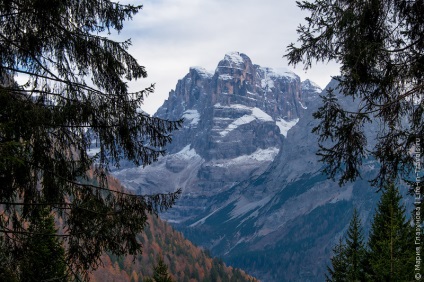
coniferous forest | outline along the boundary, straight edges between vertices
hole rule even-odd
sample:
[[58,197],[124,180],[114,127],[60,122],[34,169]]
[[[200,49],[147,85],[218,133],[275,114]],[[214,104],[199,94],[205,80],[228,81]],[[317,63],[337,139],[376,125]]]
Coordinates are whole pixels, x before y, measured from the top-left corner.
[[[419,272],[419,268],[416,272],[417,258],[421,256],[421,251],[417,242],[417,237],[416,228],[408,221],[405,207],[402,203],[402,197],[394,184],[389,184],[384,189],[374,215],[371,229],[366,241],[363,233],[362,224],[357,210],[355,209],[348,229],[344,239],[340,238],[339,243],[334,246],[333,255],[326,277],[326,281],[412,281],[416,278],[415,274]],[[421,241],[421,233],[418,232],[418,241]]]

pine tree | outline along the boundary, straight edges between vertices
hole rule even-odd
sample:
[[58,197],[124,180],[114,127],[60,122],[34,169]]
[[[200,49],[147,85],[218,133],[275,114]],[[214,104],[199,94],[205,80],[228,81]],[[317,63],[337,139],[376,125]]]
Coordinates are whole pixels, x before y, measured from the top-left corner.
[[355,207],[353,214],[347,233],[345,252],[345,257],[347,265],[346,273],[346,277],[347,281],[365,281],[364,268],[364,261],[366,252],[364,243],[364,239],[362,231],[362,226],[361,221],[359,217],[357,209]]
[[31,227],[27,230],[35,235],[27,238],[22,248],[23,258],[19,261],[20,277],[21,281],[35,282],[40,281],[67,281],[65,254],[64,248],[58,237],[55,236],[57,229],[56,231],[53,215],[49,214],[49,210],[43,206],[41,209],[33,212],[31,223]]
[[153,277],[151,278],[149,277],[143,280],[146,282],[174,282],[168,273],[168,268],[163,259],[161,256],[158,256],[157,263],[154,267]]
[[[321,121],[314,131],[319,137],[320,148],[318,153],[326,166],[325,171],[333,178],[338,177],[340,184],[355,180],[360,174],[360,170],[363,160],[371,155],[380,163],[378,174],[371,183],[381,188],[386,183],[399,176],[406,179],[414,172],[414,161],[410,153],[416,148],[416,143],[424,134],[424,101],[423,97],[424,77],[424,1],[350,0],[316,0],[298,2],[298,6],[309,13],[305,25],[300,25],[298,30],[300,46],[288,45],[286,56],[290,64],[304,63],[306,69],[310,68],[314,61],[321,62],[334,61],[340,64],[340,76],[334,77],[338,84],[336,89],[344,96],[358,101],[358,108],[353,110],[342,106],[333,89],[329,89],[327,94],[323,95],[324,104],[313,116]],[[373,137],[364,133],[364,124],[373,122],[378,123],[380,128]]]
[[173,281],[169,275],[168,272],[168,268],[166,264],[164,262],[161,256],[160,258],[159,256],[157,265],[154,267],[154,271],[153,278],[156,282],[171,282]]
[[[88,272],[99,264],[101,255],[106,251],[118,255],[141,253],[142,246],[137,237],[146,224],[147,213],[156,213],[171,206],[179,195],[179,191],[169,194],[147,195],[135,195],[124,192],[121,188],[109,189],[107,174],[111,166],[119,166],[122,160],[128,160],[137,165],[148,165],[165,153],[164,147],[171,141],[171,132],[181,126],[182,121],[169,121],[150,116],[141,110],[145,96],[153,92],[153,85],[134,92],[129,92],[128,81],[145,77],[147,72],[127,50],[131,41],[116,42],[106,36],[112,32],[121,32],[124,22],[140,11],[141,6],[124,5],[108,0],[89,0],[73,1],[51,0],[9,0],[0,2],[0,211],[0,232],[15,240],[25,237],[16,235],[23,234],[35,238],[37,234],[27,229],[31,224],[31,214],[41,206],[49,207],[52,212],[60,216],[66,234],[61,234],[66,246],[66,261],[69,270],[83,278],[87,278]],[[15,81],[17,74],[27,82],[20,84]],[[18,257],[22,255],[17,249],[10,253]],[[26,239],[9,246],[21,246]],[[97,153],[89,154],[93,146]],[[87,173],[92,167],[94,174]]]
[[405,207],[401,205],[401,196],[394,184],[388,184],[385,188],[378,205],[370,233],[368,245],[370,250],[367,255],[370,266],[370,275],[373,281],[410,281],[414,280],[414,255],[415,249],[413,244],[414,240],[411,227],[405,217]]
[[327,267],[328,275],[326,273],[326,281],[329,282],[338,282],[347,281],[347,273],[348,263],[346,257],[346,246],[343,242],[343,238],[339,238],[339,242],[333,249],[333,255],[331,259],[331,267]]
[[359,217],[357,209],[355,207],[349,226],[345,243],[341,237],[339,243],[333,248],[333,256],[331,259],[332,267],[327,267],[328,275],[326,275],[326,281],[365,281],[365,270],[364,266],[366,257],[365,258],[366,252],[364,244],[361,221]]

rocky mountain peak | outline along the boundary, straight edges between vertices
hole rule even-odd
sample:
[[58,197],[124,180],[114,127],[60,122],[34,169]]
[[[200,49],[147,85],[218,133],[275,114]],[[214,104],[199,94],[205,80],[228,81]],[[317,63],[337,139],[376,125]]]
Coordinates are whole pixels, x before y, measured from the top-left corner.
[[317,101],[322,91],[322,90],[317,84],[313,82],[308,79],[305,80],[301,82],[302,95],[302,99],[301,106],[305,109],[309,106]]
[[[141,187],[142,193],[150,191],[145,187],[162,187],[166,190],[171,191],[181,187],[186,191],[200,195],[213,194],[216,189],[226,189],[234,183],[253,175],[258,175],[265,170],[278,153],[288,132],[302,117],[306,108],[302,90],[309,91],[313,88],[312,82],[301,83],[300,78],[292,72],[285,69],[275,69],[254,64],[247,55],[239,52],[230,52],[219,62],[213,74],[201,67],[191,67],[185,77],[179,80],[175,89],[170,92],[168,98],[158,110],[156,116],[167,119],[174,119],[184,118],[185,122],[182,129],[174,134],[172,143],[167,149],[169,155],[157,164],[147,168],[141,173],[140,168],[133,168],[135,172],[123,171],[120,178],[128,187],[137,190]],[[161,177],[173,173],[176,178],[170,182],[170,177]],[[149,170],[157,170],[149,175]]]
[[213,75],[213,74],[209,72],[209,71],[202,67],[198,66],[197,66],[190,67],[189,72],[189,74],[192,76],[196,76],[196,75],[200,78],[207,79],[212,77]]
[[245,74],[247,73],[252,74],[254,71],[253,65],[251,59],[246,55],[242,53],[236,52],[230,52],[225,55],[223,59],[219,62],[215,72],[223,76],[226,74],[232,77],[235,74]]
[[317,84],[312,81],[308,79],[307,79],[303,81],[302,82],[302,90],[308,91],[312,91],[319,92],[319,93],[323,90]]
[[237,183],[252,177],[261,175],[270,165],[282,149],[289,130],[302,118],[306,110],[303,91],[310,91],[306,83],[303,88],[300,78],[294,73],[284,69],[275,69],[254,64],[247,55],[237,52],[230,52],[219,62],[213,74],[201,67],[192,67],[184,78],[179,80],[175,89],[170,92],[168,98],[155,114],[161,118],[174,120],[183,117],[185,121],[182,129],[174,133],[173,141],[167,149],[168,155],[152,165],[145,168],[124,168],[114,173],[126,186],[144,194],[161,191],[167,192],[182,188],[183,197],[169,213],[164,215],[166,219],[178,222],[185,222],[197,216],[207,208],[211,208],[208,197],[224,192]]

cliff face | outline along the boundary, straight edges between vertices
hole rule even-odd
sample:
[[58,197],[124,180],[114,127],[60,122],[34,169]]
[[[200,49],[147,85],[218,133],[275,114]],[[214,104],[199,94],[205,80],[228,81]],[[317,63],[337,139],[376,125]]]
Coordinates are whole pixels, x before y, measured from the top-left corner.
[[[281,71],[279,73],[274,70],[254,65],[246,55],[237,53],[229,53],[219,63],[213,75],[200,67],[191,68],[189,73],[177,84],[175,91],[171,91],[168,99],[158,111],[156,115],[161,117],[173,119],[184,117],[186,122],[182,131],[175,134],[173,144],[169,147],[170,153],[175,153],[188,144],[206,160],[231,158],[242,155],[251,154],[259,148],[281,147],[281,134],[286,135],[286,130],[280,130],[284,124],[293,123],[303,115],[304,107],[302,97],[302,85],[299,78],[294,73]],[[247,134],[249,135],[241,138],[240,134]]]
[[141,193],[154,193],[160,191],[173,191],[179,188],[183,188],[183,197],[169,213],[162,215],[167,219],[176,222],[182,222],[194,218],[210,205],[207,198],[227,190],[234,184],[263,173],[283,147],[288,130],[295,125],[304,114],[309,104],[313,102],[321,89],[309,81],[301,82],[299,77],[292,72],[267,68],[253,64],[248,56],[237,52],[225,54],[213,74],[200,67],[193,67],[185,77],[178,81],[175,90],[171,91],[168,98],[155,115],[167,119],[185,118],[183,128],[174,134],[172,143],[167,149],[169,154],[158,162],[145,168],[126,167],[113,173],[128,187]]

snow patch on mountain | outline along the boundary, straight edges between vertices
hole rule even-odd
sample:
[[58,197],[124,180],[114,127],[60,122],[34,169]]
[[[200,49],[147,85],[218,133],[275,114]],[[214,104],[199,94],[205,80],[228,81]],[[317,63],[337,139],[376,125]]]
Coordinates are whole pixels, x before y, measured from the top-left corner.
[[272,117],[260,109],[256,107],[248,107],[243,105],[237,104],[227,107],[219,105],[221,104],[217,104],[216,103],[215,108],[224,108],[241,109],[248,110],[252,113],[244,115],[241,117],[236,119],[230,124],[224,130],[219,133],[222,137],[226,136],[227,134],[236,129],[240,126],[246,124],[248,124],[255,120],[268,121],[273,121]]
[[306,81],[302,81],[301,86],[302,84],[302,91],[313,91],[319,93],[322,91],[321,87],[312,81],[308,79],[304,80]]
[[190,67],[190,71],[194,70],[203,78],[209,78],[213,76],[213,74],[204,68],[199,66],[192,66],[194,67]]
[[188,160],[195,158],[202,158],[196,153],[195,149],[191,149],[191,144],[190,144],[186,146],[182,149],[182,150],[173,155],[173,156],[181,159]]
[[197,125],[200,120],[200,115],[198,111],[194,109],[195,110],[186,110],[183,114],[183,116],[182,116],[185,120],[190,121],[189,125]]
[[240,197],[237,201],[233,202],[235,203],[235,208],[231,211],[230,216],[230,220],[235,219],[241,216],[246,214],[251,211],[262,207],[266,205],[272,198],[272,196],[270,195],[260,200],[252,202],[248,200],[244,197]]
[[232,80],[233,78],[231,75],[227,74],[220,74],[219,77],[220,80]]
[[[112,173],[116,178],[120,179],[121,183],[128,189],[136,191],[141,187],[145,190],[142,192],[146,194],[165,193],[175,191],[176,189],[181,188],[185,191],[192,192],[187,183],[195,177],[195,174],[204,162],[204,160],[201,156],[197,154],[196,150],[189,144],[176,153],[160,157],[158,161],[149,166],[143,167],[129,167],[114,171]],[[173,179],[172,185],[167,186],[163,184],[169,179]]]
[[265,89],[269,90],[274,88],[274,82],[271,78],[267,77],[261,80],[261,85],[262,89]]
[[244,62],[243,58],[241,57],[239,52],[230,52],[225,55],[224,60],[226,60],[230,62],[231,63],[235,64],[237,66],[241,66]]
[[307,108],[305,105],[304,106],[300,100],[299,102],[300,106],[304,109],[306,110]]
[[225,168],[229,167],[236,166],[247,163],[256,162],[262,162],[273,161],[276,155],[278,154],[279,150],[277,147],[269,147],[271,148],[262,149],[258,149],[253,153],[249,155],[244,155],[231,159],[226,159],[216,160],[212,162],[211,163],[212,166],[219,167],[225,167]]
[[279,127],[280,131],[280,133],[286,137],[288,132],[292,127],[296,125],[299,120],[299,118],[288,121],[283,120],[285,119],[280,119],[276,121],[276,125]]
[[299,77],[294,73],[288,69],[284,68],[277,68],[261,67],[260,69],[263,71],[266,78],[276,78],[285,77],[291,79],[298,79]]

